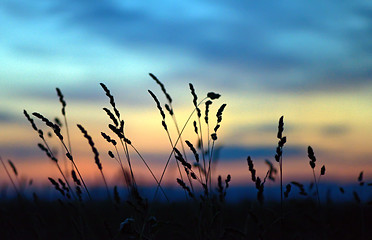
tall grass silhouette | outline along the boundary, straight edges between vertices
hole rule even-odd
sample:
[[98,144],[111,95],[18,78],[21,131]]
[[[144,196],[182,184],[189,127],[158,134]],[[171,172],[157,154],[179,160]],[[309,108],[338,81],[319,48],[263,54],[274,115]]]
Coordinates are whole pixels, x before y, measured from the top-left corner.
[[[369,239],[372,235],[372,230],[367,225],[372,217],[371,201],[366,196],[371,193],[372,183],[366,182],[363,171],[358,175],[356,187],[352,190],[339,186],[340,194],[351,197],[354,202],[331,204],[331,200],[322,195],[320,181],[327,171],[324,164],[316,176],[316,158],[312,146],[307,147],[307,154],[313,177],[313,181],[308,188],[306,184],[296,181],[288,181],[285,177],[283,153],[287,138],[284,134],[284,117],[280,116],[276,136],[278,142],[277,147],[273,149],[273,163],[269,160],[264,160],[268,168],[262,177],[257,170],[252,157],[247,153],[247,175],[251,180],[256,193],[256,198],[232,204],[227,201],[235,177],[228,173],[224,176],[218,175],[214,172],[216,144],[219,138],[218,131],[223,124],[223,115],[227,104],[219,102],[221,95],[211,91],[203,95],[198,94],[193,84],[188,84],[193,109],[181,124],[172,105],[173,101],[164,84],[152,73],[148,74],[160,88],[167,102],[163,104],[152,90],[148,92],[160,114],[159,127],[163,128],[170,144],[168,157],[164,161],[161,173],[157,176],[151,167],[151,162],[141,154],[127,134],[125,122],[116,104],[114,96],[107,85],[100,83],[103,93],[108,97],[109,107],[102,108],[110,122],[105,129],[96,130],[109,145],[109,149],[105,149],[109,159],[116,162],[124,180],[111,185],[107,181],[99,152],[89,131],[80,124],[76,125],[89,147],[106,191],[107,198],[101,200],[95,192],[95,186],[88,186],[78,168],[79,159],[75,158],[72,152],[73,145],[66,112],[66,101],[60,89],[56,88],[57,96],[62,108],[63,126],[58,120],[52,121],[40,113],[35,112],[30,115],[25,109],[23,114],[41,141],[37,146],[56,167],[59,174],[45,179],[54,189],[57,200],[47,201],[39,197],[37,192],[32,192],[32,200],[24,193],[19,180],[16,162],[10,160],[6,162],[0,157],[1,164],[16,194],[17,202],[1,199],[2,206],[6,206],[8,210],[1,209],[0,239],[175,239],[197,239],[202,240],[229,239]],[[52,150],[50,140],[44,136],[44,130],[36,125],[36,119],[56,136],[63,148],[64,154],[71,163],[71,168],[67,175],[62,171],[60,160]],[[174,201],[163,183],[172,159],[177,167],[177,176],[174,181],[185,195],[183,201]],[[143,188],[137,181],[139,177],[133,166],[135,160],[140,160],[154,184],[154,194],[149,197],[144,197]],[[267,201],[265,197],[267,183],[275,181],[279,177],[278,190],[280,197],[278,202]],[[184,131],[191,124],[196,140],[184,138]],[[215,118],[216,126],[211,126],[211,118]],[[176,136],[171,135],[171,127],[175,128]],[[120,186],[124,186],[125,196]],[[162,202],[159,193],[165,198]],[[213,112],[215,104],[217,111]]]

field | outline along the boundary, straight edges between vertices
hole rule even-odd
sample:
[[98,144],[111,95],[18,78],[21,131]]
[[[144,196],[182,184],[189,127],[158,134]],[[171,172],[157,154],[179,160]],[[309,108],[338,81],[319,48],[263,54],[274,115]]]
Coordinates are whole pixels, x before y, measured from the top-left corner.
[[[194,109],[184,125],[179,125],[176,119],[171,97],[167,92],[165,87],[154,75],[150,74],[165,96],[167,103],[163,105],[152,91],[148,91],[153,99],[160,114],[159,127],[163,128],[172,146],[169,157],[164,163],[164,168],[160,176],[156,176],[146,161],[126,134],[124,121],[109,89],[105,84],[101,83],[103,92],[108,98],[110,107],[103,109],[110,121],[110,133],[101,132],[102,138],[112,146],[107,153],[118,165],[124,181],[113,186],[108,184],[102,168],[102,163],[94,141],[88,131],[81,125],[76,125],[89,145],[102,181],[103,190],[99,193],[86,183],[72,152],[68,124],[66,104],[62,91],[57,88],[57,96],[61,104],[62,119],[50,120],[41,113],[24,111],[25,117],[31,125],[30,131],[35,131],[41,142],[38,146],[59,171],[59,175],[46,179],[55,190],[54,200],[47,200],[38,192],[27,193],[27,186],[19,186],[17,167],[13,161],[1,159],[3,170],[16,194],[14,198],[2,197],[0,205],[0,239],[201,239],[372,239],[372,202],[369,198],[372,188],[372,183],[366,182],[363,172],[356,176],[355,187],[347,190],[340,186],[337,191],[348,200],[343,201],[322,195],[325,191],[320,191],[322,176],[327,174],[326,165],[317,165],[316,150],[309,146],[307,150],[309,161],[308,169],[314,177],[310,185],[294,181],[283,183],[283,154],[286,142],[284,117],[279,117],[277,137],[278,145],[273,151],[275,155],[275,162],[267,162],[268,170],[264,176],[258,176],[254,163],[250,156],[242,160],[247,162],[246,174],[251,178],[255,198],[236,201],[228,201],[232,176],[227,173],[223,176],[216,176],[213,172],[215,145],[219,138],[218,131],[223,125],[223,113],[228,104],[221,104],[215,113],[210,113],[210,106],[221,97],[219,93],[210,92],[199,100],[193,85],[189,84]],[[140,158],[154,182],[153,192],[149,196],[144,187],[137,183],[136,173],[132,168],[132,153]],[[180,200],[174,201],[162,182],[171,161],[176,161],[178,176],[175,180],[184,197]],[[61,163],[48,142],[47,131],[51,131],[63,146],[65,155],[73,168],[68,176],[62,170]],[[264,198],[268,190],[264,185],[275,179],[279,182],[277,189],[278,194],[277,201],[268,201]],[[199,144],[195,145],[182,136],[187,125],[192,125]],[[172,139],[168,129],[171,124],[177,129],[178,136]],[[212,116],[215,125],[210,124]]]

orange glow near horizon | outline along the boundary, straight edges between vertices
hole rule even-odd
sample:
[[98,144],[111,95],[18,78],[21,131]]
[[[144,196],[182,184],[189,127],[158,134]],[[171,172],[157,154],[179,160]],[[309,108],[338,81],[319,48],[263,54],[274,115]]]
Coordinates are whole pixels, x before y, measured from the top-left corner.
[[[284,179],[290,181],[311,180],[312,176],[308,162],[306,149],[309,144],[313,147],[318,160],[317,166],[326,165],[327,172],[324,181],[353,182],[360,171],[364,171],[366,177],[372,176],[372,168],[370,164],[372,157],[372,151],[368,144],[372,135],[372,124],[367,119],[372,119],[372,112],[366,108],[370,99],[367,88],[357,100],[347,95],[322,95],[297,97],[274,95],[270,98],[254,95],[241,97],[227,94],[213,103],[210,113],[210,133],[212,133],[216,120],[215,114],[221,103],[228,102],[218,134],[217,145],[226,147],[237,146],[243,148],[267,147],[272,149],[272,154],[267,156],[273,162],[277,142],[276,135],[278,118],[284,114],[284,133],[287,137],[287,142],[284,148]],[[110,120],[101,109],[109,106],[108,101],[102,102],[99,106],[88,103],[69,101],[67,111],[73,152],[78,165],[87,182],[94,185],[102,184],[100,173],[95,165],[90,147],[77,127],[77,123],[82,124],[92,137],[100,153],[104,171],[110,184],[117,184],[120,177],[120,169],[117,163],[106,154],[108,150],[115,150],[99,135],[102,131],[114,136],[107,126]],[[13,149],[14,152],[9,151],[2,155],[3,159],[11,159],[25,178],[35,180],[35,184],[45,185],[47,177],[60,177],[55,167],[35,146],[41,141],[22,115],[23,109],[31,109],[51,118],[60,114],[60,106],[57,100],[55,102],[46,104],[36,101],[18,103],[15,107],[21,120],[17,122],[0,124],[1,132],[0,145],[4,149]],[[149,106],[140,107],[126,107],[122,114],[125,119],[125,131],[135,147],[145,156],[156,176],[160,176],[171,148],[168,137],[161,125],[161,117],[154,103],[149,98]],[[250,183],[248,170],[246,164],[246,157],[252,154],[247,150],[242,158],[220,161],[213,175],[232,175],[233,183],[238,185]],[[141,184],[148,185],[156,184],[143,164],[131,148],[135,172]],[[181,129],[192,109],[191,101],[189,105],[185,104],[176,109],[178,122]],[[192,123],[194,116],[185,128],[182,140],[190,140],[193,144],[197,142]],[[177,174],[172,156],[171,169],[167,171],[163,184],[174,185]],[[262,176],[266,171],[265,158],[252,156],[258,171]],[[61,146],[54,135],[52,138],[46,137],[54,150],[61,153]],[[173,142],[177,137],[176,131],[169,115],[166,119]],[[300,148],[302,152],[294,156],[285,157],[287,148]],[[37,126],[45,130],[45,135],[49,131],[42,122],[35,119]],[[5,174],[0,174],[0,182],[9,182]],[[207,130],[203,128],[204,140]],[[23,149],[28,149],[26,153],[21,154]],[[204,104],[201,108],[204,117]]]

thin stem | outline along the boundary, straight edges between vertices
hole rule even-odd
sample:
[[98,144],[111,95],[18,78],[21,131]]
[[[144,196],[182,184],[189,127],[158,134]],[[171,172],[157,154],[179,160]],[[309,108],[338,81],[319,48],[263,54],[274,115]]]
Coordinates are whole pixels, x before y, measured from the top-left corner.
[[318,186],[316,178],[314,169],[313,170],[314,181],[315,183],[317,194],[318,204],[320,207],[320,199]]
[[68,147],[70,154],[72,154],[72,150],[71,145],[70,136],[68,126],[66,115],[64,115],[64,120],[66,128],[67,137],[68,141]]
[[13,180],[4,163],[0,155],[0,161],[1,161],[4,168],[14,188],[18,196],[21,196],[20,193]]
[[[76,197],[69,183],[58,162],[58,160],[55,160],[55,162],[59,171],[61,174],[69,189],[71,193],[75,200],[76,200]],[[50,154],[51,154],[52,158],[57,159],[54,155],[54,154],[50,148],[44,137],[42,137],[42,139],[46,147]],[[62,141],[62,145],[63,147],[63,143]]]
[[106,183],[106,179],[104,175],[102,170],[100,170],[104,183],[106,187],[108,198],[111,202],[112,201],[111,198],[107,182]]
[[[166,164],[164,168],[160,179],[154,195],[154,201],[156,197],[161,183],[163,179],[164,175],[174,151],[174,146],[176,146],[181,137],[181,136],[192,116],[196,110],[196,107],[195,107],[192,112],[189,116],[182,129],[176,141],[175,142],[167,160]],[[202,103],[208,98],[206,96],[205,98],[201,100],[197,106],[198,106]]]
[[82,177],[82,176],[79,171],[76,164],[75,165],[75,161],[72,161],[73,164],[75,169],[76,169],[77,173],[78,173],[79,177],[82,181],[84,187],[87,193],[90,200],[92,200],[91,196],[85,183]]
[[280,163],[279,161],[280,169],[280,184],[281,200],[281,214],[282,224],[283,222],[283,210],[284,212],[283,207],[283,175],[282,160],[282,156],[280,156]]
[[214,145],[215,145],[215,141],[213,139],[212,146],[210,154],[208,170],[207,175],[208,176],[210,180],[209,179],[210,189],[211,189],[212,178],[211,167],[213,155]]
[[[156,177],[149,166],[145,160],[139,152],[133,145],[134,144],[130,144],[130,145],[135,151],[141,159],[147,168],[154,179],[159,186],[160,184]],[[162,187],[160,185],[160,188],[168,202],[169,202],[169,199],[165,193]]]
[[121,168],[123,173],[124,180],[127,186],[128,192],[129,194],[130,192],[130,186],[126,183],[125,178],[126,180],[126,175],[122,162],[118,149],[116,145],[114,145],[116,152],[118,156],[118,158],[117,160],[115,156],[115,158],[120,165]]
[[71,193],[75,200],[76,200],[76,197],[71,187],[64,174],[63,173],[62,169],[61,169],[59,164],[58,163],[57,161],[56,163],[57,167],[62,176],[66,183]]
[[[202,152],[203,164],[204,170],[206,170],[205,159],[204,149],[203,142],[203,138],[202,131],[201,122],[199,116],[198,117],[199,129],[200,135],[201,151]],[[205,183],[207,186],[208,182],[208,178],[209,177],[205,176]]]
[[92,200],[91,196],[85,183],[83,177],[82,179],[82,175],[81,175],[79,170],[75,162],[72,157],[72,156],[63,140],[60,139],[60,140],[64,147],[67,153],[70,154],[70,155],[72,159],[70,159],[79,176],[79,178],[80,178],[87,193],[90,200]]
[[126,155],[126,157],[130,171],[131,177],[132,177],[133,185],[136,186],[136,183],[133,172],[130,160],[130,157],[127,144],[125,141],[123,143],[123,139],[120,139],[121,144]]
[[[180,136],[180,132],[178,124],[176,119],[175,112],[174,112],[172,104],[169,102],[171,108],[173,112],[172,119],[175,125],[177,133]],[[182,137],[180,137],[181,148],[182,148],[183,154],[186,162],[188,162],[187,156],[186,153],[183,142]],[[193,192],[194,192],[193,185],[191,179],[189,175],[187,175],[188,179],[189,182]],[[176,160],[177,164],[178,169],[179,168],[179,164]],[[171,141],[171,145],[173,146],[173,144]],[[181,180],[183,180],[182,178],[182,174],[181,176]],[[170,139],[169,133],[168,136]],[[186,195],[187,197],[187,194]]]
[[[66,132],[68,141],[68,148],[71,155],[72,155],[72,149],[71,144],[69,131],[67,119],[66,114],[65,112],[63,115],[64,116],[64,120],[66,128]],[[71,165],[71,166],[73,170],[73,165]]]

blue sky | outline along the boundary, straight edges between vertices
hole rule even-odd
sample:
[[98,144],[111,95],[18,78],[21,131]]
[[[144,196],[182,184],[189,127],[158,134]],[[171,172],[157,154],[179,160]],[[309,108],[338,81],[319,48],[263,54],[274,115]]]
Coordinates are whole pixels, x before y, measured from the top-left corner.
[[137,1],[1,1],[1,29],[2,35],[0,45],[2,62],[5,67],[1,72],[1,77],[19,82],[38,81],[46,84],[56,82],[68,85],[77,85],[82,82],[97,81],[104,78],[115,83],[128,79],[128,85],[147,80],[145,74],[152,71],[164,77],[183,79],[190,78],[205,84],[211,83],[233,90],[240,89],[242,85],[250,89],[292,91],[331,90],[335,91],[362,87],[371,82],[371,58],[372,44],[370,40],[372,36],[371,24],[372,4],[367,1],[316,1],[309,2],[297,1],[149,1],[143,2]]

